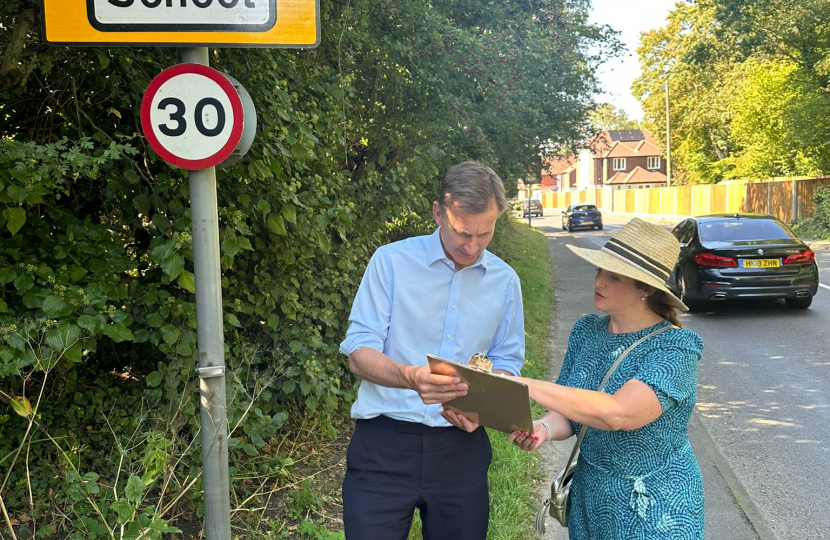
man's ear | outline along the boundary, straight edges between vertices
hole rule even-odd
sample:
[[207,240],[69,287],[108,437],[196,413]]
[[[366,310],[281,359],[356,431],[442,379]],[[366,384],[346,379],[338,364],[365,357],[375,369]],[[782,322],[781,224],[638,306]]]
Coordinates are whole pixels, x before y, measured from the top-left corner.
[[437,201],[433,201],[433,217],[436,223],[440,226],[442,225],[442,220],[441,211],[439,205]]

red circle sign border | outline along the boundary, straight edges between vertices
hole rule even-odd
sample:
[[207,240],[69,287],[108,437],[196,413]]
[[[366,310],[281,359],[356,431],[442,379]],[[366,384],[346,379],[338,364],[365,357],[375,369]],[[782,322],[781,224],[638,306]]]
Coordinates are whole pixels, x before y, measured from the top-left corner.
[[[175,65],[164,70],[151,81],[142,99],[141,112],[141,121],[145,136],[152,149],[165,161],[176,167],[188,170],[197,170],[210,168],[219,164],[229,157],[241,139],[244,120],[242,102],[236,90],[228,79],[217,70],[200,64],[185,63]],[[227,95],[231,104],[234,120],[229,140],[221,149],[211,156],[197,160],[191,160],[177,156],[164,147],[155,134],[150,118],[153,99],[161,86],[176,76],[189,73],[201,75],[217,83]]]

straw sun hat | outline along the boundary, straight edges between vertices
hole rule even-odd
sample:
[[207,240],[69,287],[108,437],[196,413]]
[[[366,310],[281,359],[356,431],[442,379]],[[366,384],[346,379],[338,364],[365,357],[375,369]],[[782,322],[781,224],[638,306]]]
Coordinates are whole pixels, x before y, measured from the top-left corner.
[[595,265],[610,272],[626,276],[651,286],[666,293],[664,298],[666,303],[682,311],[688,311],[687,307],[668,289],[667,282],[677,262],[680,250],[678,241],[670,232],[657,225],[646,222],[638,218],[634,218],[611,236],[605,245],[599,250],[588,249],[567,245],[575,254]]

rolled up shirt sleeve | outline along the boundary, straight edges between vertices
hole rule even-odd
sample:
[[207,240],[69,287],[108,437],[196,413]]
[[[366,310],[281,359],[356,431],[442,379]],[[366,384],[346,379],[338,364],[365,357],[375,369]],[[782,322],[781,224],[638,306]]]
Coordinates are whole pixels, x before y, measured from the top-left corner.
[[488,355],[489,359],[493,362],[493,370],[503,370],[514,375],[518,376],[524,363],[525,353],[525,339],[522,296],[519,279],[514,274],[505,296],[501,321],[492,341]]
[[391,268],[382,247],[374,253],[368,264],[354,300],[351,313],[349,318],[350,324],[345,338],[341,344],[339,349],[342,354],[349,355],[363,347],[369,347],[380,351],[384,351],[384,346],[388,333],[391,317],[392,292],[393,288]]

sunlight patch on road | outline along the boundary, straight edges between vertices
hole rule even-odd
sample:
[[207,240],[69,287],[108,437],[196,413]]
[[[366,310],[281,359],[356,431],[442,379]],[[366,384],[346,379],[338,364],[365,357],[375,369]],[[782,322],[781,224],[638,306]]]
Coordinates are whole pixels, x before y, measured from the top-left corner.
[[790,422],[780,421],[768,419],[758,418],[749,420],[749,423],[753,424],[757,424],[766,426],[787,427],[803,427],[796,424]]

